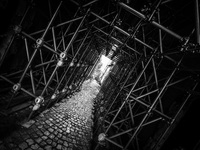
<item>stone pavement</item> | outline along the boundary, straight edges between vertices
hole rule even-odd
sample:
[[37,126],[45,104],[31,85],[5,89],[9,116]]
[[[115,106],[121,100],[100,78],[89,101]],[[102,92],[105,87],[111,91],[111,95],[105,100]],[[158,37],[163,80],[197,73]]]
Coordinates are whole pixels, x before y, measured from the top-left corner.
[[7,137],[0,141],[0,150],[90,150],[90,141],[92,137],[93,113],[93,102],[95,98],[99,91],[99,84],[94,80],[88,80],[83,83],[81,90],[68,99],[64,99],[58,104],[43,112],[38,116],[32,120],[33,124],[28,128],[21,126],[20,129],[14,131]]

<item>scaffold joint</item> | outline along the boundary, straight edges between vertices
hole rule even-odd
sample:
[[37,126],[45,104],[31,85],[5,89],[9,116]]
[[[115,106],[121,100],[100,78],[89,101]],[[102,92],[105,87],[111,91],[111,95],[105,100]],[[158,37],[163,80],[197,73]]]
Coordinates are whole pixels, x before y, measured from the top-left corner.
[[13,88],[14,92],[16,92],[20,90],[21,89],[21,85],[22,84],[18,83],[14,85]]
[[21,32],[22,28],[20,25],[15,25],[13,28],[13,29],[15,33],[15,34],[19,34]]
[[60,56],[60,59],[65,59],[66,55],[66,53],[65,52],[61,52],[59,56]]
[[57,66],[60,67],[63,65],[63,60],[61,59],[57,62]]
[[38,96],[35,100],[36,105],[37,104],[40,104],[44,102],[44,98],[42,96]]
[[36,48],[40,48],[42,45],[44,41],[42,38],[40,38],[36,40]]

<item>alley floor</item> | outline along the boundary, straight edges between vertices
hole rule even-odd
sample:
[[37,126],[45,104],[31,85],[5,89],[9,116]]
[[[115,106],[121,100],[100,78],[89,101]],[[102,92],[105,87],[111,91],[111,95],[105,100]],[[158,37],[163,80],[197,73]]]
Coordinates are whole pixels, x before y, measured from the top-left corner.
[[32,122],[30,127],[21,126],[16,130],[15,130],[8,136],[7,136],[0,141],[0,150],[86,150],[90,149],[90,141],[92,137],[93,115],[93,106],[94,100],[99,91],[99,84],[94,80],[88,80],[83,83],[80,91],[76,93],[68,99],[64,99],[59,103],[52,107],[44,111],[39,115],[33,119],[28,122]]

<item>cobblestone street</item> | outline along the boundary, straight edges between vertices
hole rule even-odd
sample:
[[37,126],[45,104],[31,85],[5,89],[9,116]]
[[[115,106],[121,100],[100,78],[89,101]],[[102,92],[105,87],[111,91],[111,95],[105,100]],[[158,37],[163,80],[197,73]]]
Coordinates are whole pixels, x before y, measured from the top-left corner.
[[99,91],[99,84],[94,80],[88,80],[84,82],[80,91],[76,93],[68,99],[64,99],[59,103],[49,109],[44,111],[38,116],[32,120],[33,124],[28,128],[21,126],[20,129],[14,131],[7,137],[0,141],[0,150],[80,150],[86,150],[90,149],[90,141],[92,137],[92,131],[93,119],[92,115],[93,111],[93,101]]

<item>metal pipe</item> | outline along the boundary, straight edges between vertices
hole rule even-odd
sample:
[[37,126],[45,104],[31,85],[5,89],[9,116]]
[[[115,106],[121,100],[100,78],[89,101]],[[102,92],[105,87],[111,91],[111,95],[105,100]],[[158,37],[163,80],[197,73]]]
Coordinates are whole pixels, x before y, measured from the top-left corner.
[[[43,64],[38,65],[35,67],[40,67],[42,65],[46,65],[47,64],[46,68],[45,66],[45,71],[49,68],[50,64],[51,63],[57,61],[52,59],[54,59],[54,55],[53,54],[50,60],[51,61],[46,62]],[[36,88],[38,88],[40,83],[42,79],[42,76],[41,76],[38,82],[38,84]]]
[[60,7],[62,3],[62,0],[59,4],[59,5],[56,10],[50,21],[47,26],[42,36],[41,35],[41,39],[45,39],[43,38],[45,37],[47,32],[49,29],[57,14],[59,9],[60,9]]
[[94,64],[90,70],[90,73],[89,71],[88,76],[91,76],[91,74],[96,66],[100,59],[99,55],[98,58],[97,57]]
[[[35,86],[33,76],[33,72],[31,68],[30,71],[31,83],[33,92],[35,95],[36,90],[35,92]],[[25,47],[27,56],[27,60],[30,61],[29,52],[27,41],[26,37],[24,40],[25,42]]]
[[[112,103],[107,111],[108,112],[109,112],[116,99],[123,88],[128,80],[132,73],[135,69],[135,68],[140,61],[141,61],[141,56],[140,59],[139,58],[137,62],[129,73],[125,81],[121,87],[120,90],[116,96]],[[126,101],[123,101],[123,102],[115,116],[112,120],[110,125],[109,126],[106,130],[105,133],[107,133],[112,124],[116,118],[123,107]]]
[[159,1],[153,11],[148,19],[150,22],[152,18],[158,9],[159,5],[160,7],[161,1],[162,0],[159,0]]
[[199,15],[199,0],[195,0],[195,10],[196,24],[196,37],[197,39],[196,40],[199,45],[200,45],[200,23],[199,18],[200,20]]
[[154,93],[159,91],[159,89],[156,89],[152,91],[149,91],[146,93],[135,98],[138,99],[139,99]]
[[183,41],[184,38],[172,31],[158,23],[154,21],[151,22],[152,24],[153,25],[164,31],[169,34],[181,41]]
[[[72,76],[74,76],[73,80],[72,79],[72,83],[73,81],[75,77],[74,72],[75,74],[76,68],[74,68],[74,69],[67,81],[65,85],[65,86],[68,85],[69,81],[71,80]],[[90,44],[88,44],[87,48],[86,48],[80,58],[77,63],[80,63],[88,48]],[[88,55],[84,58],[86,59],[89,54],[88,52]],[[78,48],[80,49],[82,46],[82,45]],[[84,42],[80,43],[83,44],[83,43]],[[86,38],[87,38],[87,37],[86,36]],[[91,42],[90,41],[90,43],[91,43]]]
[[[31,7],[32,7],[32,3],[31,5],[30,3],[24,14],[23,15],[22,19],[20,21],[19,25],[20,27],[23,22],[26,16],[26,15]],[[31,4],[33,1],[34,0],[31,0]]]
[[44,62],[35,66],[34,67],[34,68],[38,68],[44,66],[44,65],[48,65],[55,62],[57,60],[49,60],[51,61]]
[[[155,79],[156,87],[159,88],[158,79],[156,69],[154,58],[152,60],[153,70]],[[163,110],[161,98],[159,98],[159,101],[161,112],[163,112]]]
[[[124,77],[124,78],[126,73],[130,71],[127,69],[125,71],[124,70],[121,70],[122,71],[122,75],[120,76],[120,78],[115,86],[116,87],[115,90],[112,91],[112,93],[107,97],[104,98],[110,100],[111,97],[115,91],[114,93]],[[107,110],[106,115],[104,115],[104,120],[106,115],[108,115],[109,113],[112,113],[107,111]],[[98,131],[99,128],[99,125],[96,130],[94,134]],[[111,105],[113,105],[112,103]],[[125,118],[127,118],[126,116]],[[116,110],[117,111],[118,109]],[[128,67],[127,67],[128,68]],[[112,111],[113,112],[113,111]]]
[[160,121],[164,118],[159,117],[159,118],[154,119],[150,121],[143,124],[142,127],[143,127],[156,122],[159,121]]
[[88,76],[88,74],[87,74],[89,70],[89,68],[91,67],[87,66],[84,68],[83,75],[82,73],[80,77],[82,80],[81,79],[77,85],[78,89],[81,85],[85,80]]
[[[157,27],[162,30],[176,38],[181,41],[183,41],[183,37],[182,37],[174,32],[170,30],[158,23],[152,20],[152,21],[149,22],[156,27]],[[139,18],[144,19],[142,20],[147,20],[147,17],[141,13],[125,4],[123,2],[119,2],[119,4],[122,8],[126,9],[126,10]]]
[[[46,75],[45,70],[43,65],[42,67],[42,72],[44,80],[44,81],[45,86],[47,82],[46,78]],[[40,54],[40,58],[42,64],[43,62],[43,58],[41,49],[39,49]]]
[[[76,71],[77,70],[74,70],[75,74],[72,80],[71,79],[71,83],[74,83],[74,79],[75,81],[77,74],[78,76],[78,73],[80,70],[81,69],[83,68],[78,68],[80,69]],[[90,53],[89,52],[83,60],[83,64],[87,58],[88,57]],[[83,52],[86,52],[88,50],[89,44],[88,45],[85,51]],[[82,58],[79,59],[82,60]],[[66,83],[65,87],[67,85]],[[84,56],[83,54],[82,56]]]
[[[83,16],[80,16],[82,17],[78,17],[67,21],[61,23],[49,28],[50,29],[60,27],[65,25],[79,20],[83,18]],[[38,34],[39,34],[45,31],[45,29],[44,29],[37,31],[29,34],[32,36]],[[74,17],[75,17],[75,16],[74,15]]]
[[50,19],[52,17],[52,13],[51,4],[50,0],[48,0],[48,4]]
[[[176,124],[177,121],[178,123],[178,117],[183,114],[181,112],[188,101],[192,94],[190,93],[188,93],[188,95],[183,103],[179,109],[174,117],[170,123],[170,124],[165,131],[161,136],[159,140],[154,147],[156,149],[158,149],[162,146],[163,142],[168,138],[166,137],[170,134],[166,134],[175,127],[172,126]],[[192,90],[195,90],[199,83],[198,81],[193,87]]]
[[[136,98],[132,96],[130,96],[133,100],[139,103],[148,108],[150,108],[150,105],[145,103],[146,102],[144,102],[138,99],[141,98],[146,95],[148,94],[144,94],[145,95],[142,95]],[[159,111],[155,109],[152,110],[166,119],[169,120],[171,120],[171,118],[163,113],[163,111]],[[166,88],[167,88],[174,85],[184,81],[190,77],[186,77],[184,78],[174,82],[167,85]],[[160,89],[157,89],[155,90],[150,93],[149,94],[150,94],[159,90]]]
[[[144,30],[144,26],[142,26],[142,33],[144,44],[146,42],[146,38]],[[146,73],[144,73],[144,80],[145,84],[148,84],[147,79]],[[144,56],[147,57],[146,47],[144,46],[143,45]],[[144,69],[144,61],[142,61],[142,66]],[[148,99],[150,103],[150,97],[148,94]],[[149,90],[148,85],[146,89],[147,89],[147,93]],[[142,93],[145,89],[144,89],[140,92]],[[151,77],[152,76],[150,76],[149,81]],[[141,24],[142,23],[138,24],[141,25]],[[142,22],[141,19],[140,21]]]
[[[35,95],[23,88],[21,88],[21,92],[22,91],[31,96],[34,98],[36,98],[36,95]],[[14,85],[16,83],[14,83],[5,77],[1,75],[0,74],[0,78],[1,78],[11,84]]]
[[64,51],[65,54],[69,49],[72,43],[76,37],[78,33],[78,32],[82,25],[85,20],[85,19],[88,14],[90,9],[88,9],[85,15],[81,21],[74,34],[71,39],[69,43]]
[[86,7],[94,3],[100,1],[98,0],[94,0],[88,3],[83,5],[82,7]]
[[[163,53],[163,49],[162,36],[162,31],[163,30],[159,29],[159,39],[160,51],[162,55]],[[160,24],[161,23],[160,18],[160,9],[158,9],[158,23]]]
[[[142,33],[143,41],[146,42],[146,39],[144,26],[142,26]],[[143,46],[144,56],[147,57],[147,53],[146,48],[147,47]]]
[[[115,13],[116,12],[111,12],[111,13],[104,15],[103,18],[106,17],[107,17]],[[99,20],[97,17],[96,19],[88,23],[88,24],[92,24]],[[87,28],[84,28],[80,30],[77,32],[79,33],[87,30]],[[70,36],[74,34],[76,32],[72,32],[72,33],[67,34],[67,36]],[[83,18],[82,16],[81,18]],[[69,24],[69,26],[70,26],[70,25]]]
[[[53,42],[54,50],[57,51],[56,40],[55,35],[55,31],[53,26],[52,28]],[[59,81],[58,76],[58,72],[56,72],[56,77],[58,83]],[[58,58],[57,55],[55,55],[56,59]],[[44,67],[43,66],[43,68],[44,68]]]
[[36,48],[33,53],[24,71],[23,72],[23,73],[18,83],[20,83],[21,85],[21,83],[24,78],[24,77],[28,70],[30,66],[30,65],[32,62],[38,50],[37,48]]
[[70,0],[71,2],[78,6],[81,5],[79,3],[73,0]]
[[55,51],[57,51],[56,40],[55,36],[55,32],[54,27],[52,27],[52,31],[53,41],[53,46]]
[[49,79],[48,80],[48,81],[45,86],[40,95],[41,96],[43,96],[47,88],[52,80],[53,76],[54,78],[55,73],[57,70],[59,66],[57,64]]
[[133,85],[129,93],[126,98],[126,100],[127,100],[136,86],[140,79],[143,74],[151,61],[153,59],[155,52],[156,54],[157,49],[156,49],[149,59],[148,61],[139,75]]
[[[181,82],[189,78],[190,76],[183,78],[179,80],[169,84],[169,86],[171,86]],[[148,85],[143,86],[132,91],[135,92],[144,88],[148,86],[156,84],[154,83],[156,82],[152,83]],[[160,82],[168,78],[164,78],[158,81],[159,82]]]
[[[93,27],[107,36],[109,35],[109,34],[100,29],[95,26]],[[118,39],[114,38],[116,37],[110,36],[110,38],[116,41],[121,44],[123,44],[123,42],[122,42]],[[142,54],[140,53],[134,49],[132,47],[131,51],[132,50],[138,54]],[[122,49],[126,54],[131,55],[129,53]],[[131,47],[126,45],[124,45],[128,47],[127,48]],[[96,36],[97,36],[97,35],[96,34]],[[133,57],[133,56],[132,55],[132,57]]]
[[101,20],[107,24],[110,24],[110,22],[105,19],[102,17],[101,17],[95,13],[94,12],[90,12],[90,13]]
[[[140,40],[134,36],[131,37],[131,35],[127,32],[120,28],[116,26],[112,26],[119,31],[127,36],[128,36],[132,38],[136,41],[151,49],[152,51],[153,49],[153,48],[147,44]],[[110,22],[98,15],[93,12],[90,13],[92,14],[101,20],[108,24],[110,24]],[[124,43],[120,41],[121,45],[122,44]],[[114,38],[113,36],[112,38]],[[119,43],[119,40],[118,41]]]
[[[80,50],[83,45],[83,44],[87,38],[88,34],[89,36],[90,31],[91,30],[89,30],[86,35],[84,39],[81,44],[81,45],[77,51],[75,55],[71,61],[71,64],[73,62],[75,58],[78,54]],[[57,91],[65,77],[70,67],[69,65],[68,67],[61,79],[56,88],[55,91]],[[73,38],[73,37],[72,36],[72,38]],[[66,49],[67,49],[67,48],[66,47]]]
[[132,129],[129,129],[125,131],[118,133],[108,138],[111,139],[117,137],[130,132],[134,130],[134,128],[130,128]]
[[115,142],[106,137],[105,138],[106,140],[111,143],[122,149],[124,147]]
[[[73,22],[70,22],[69,26],[67,28],[64,33],[64,35],[62,35],[62,37],[59,43],[58,44],[57,49],[59,47],[62,42],[63,44],[63,48],[66,49],[65,47],[65,43],[64,38],[71,27]],[[77,15],[80,9],[79,7],[73,17],[75,18]],[[82,16],[81,20],[83,18]],[[63,34],[63,33],[62,32],[62,34]]]
[[183,56],[178,63],[176,67],[171,74],[165,83],[160,91],[152,104],[149,108],[146,114],[140,123],[130,139],[124,148],[124,150],[126,150],[129,145],[132,141],[133,139],[138,133],[143,124],[145,123],[149,116],[149,115],[156,105],[158,100],[159,100],[159,98],[164,91],[168,84],[171,80],[171,79],[174,75],[178,68],[178,67],[181,63],[183,59]]
[[134,118],[131,105],[132,104],[128,103],[129,110],[131,117],[132,127],[135,123]]
[[[149,79],[150,81],[151,75],[148,80],[147,81],[147,74],[145,71],[143,74],[144,82],[144,84],[148,84],[148,81]],[[148,94],[150,90],[151,90],[147,85],[146,90],[146,91]],[[144,61],[142,61],[141,64],[142,66],[142,70],[144,67]],[[147,98],[150,103],[150,95],[148,95],[148,98]],[[140,96],[142,92],[143,93],[145,89],[144,89],[140,92]]]
[[144,68],[141,72],[140,74],[134,83],[134,84],[126,98],[121,105],[118,111],[112,120],[111,123],[106,130],[105,133],[107,133],[113,123],[122,109],[127,101],[128,98],[130,97],[131,93],[137,84],[142,75],[146,69],[154,55],[153,53],[152,55],[147,63]]
[[[46,48],[55,54],[59,55],[59,53],[55,51],[55,50],[44,43],[42,46]],[[21,34],[22,32],[22,36],[23,35],[34,41],[35,41],[37,40],[28,34],[22,31]]]

